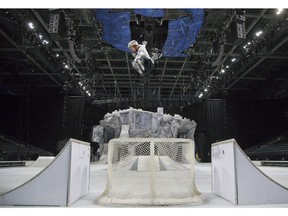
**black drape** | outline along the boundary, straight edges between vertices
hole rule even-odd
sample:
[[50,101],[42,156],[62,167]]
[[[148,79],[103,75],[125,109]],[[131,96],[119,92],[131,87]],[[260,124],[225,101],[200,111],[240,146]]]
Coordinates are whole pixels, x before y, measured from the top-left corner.
[[218,141],[234,138],[237,138],[237,134],[236,119],[235,112],[233,108],[233,104],[223,99],[211,99],[199,104],[194,104],[184,110],[183,113],[184,117],[190,118],[190,119],[196,121],[197,125],[194,137],[195,139],[196,151],[201,159],[202,162],[209,162],[211,159],[211,144]]
[[66,133],[65,131],[66,136],[69,140],[69,138],[81,139],[81,133],[82,123],[83,111],[85,99],[84,97],[78,97],[72,96],[74,97],[68,97],[67,104],[67,116]]
[[205,118],[206,132],[207,140],[210,144],[211,143],[222,140],[224,136],[224,121],[223,104],[223,100],[219,99],[220,100],[214,99],[216,100],[208,100],[206,101],[204,106],[205,112]]

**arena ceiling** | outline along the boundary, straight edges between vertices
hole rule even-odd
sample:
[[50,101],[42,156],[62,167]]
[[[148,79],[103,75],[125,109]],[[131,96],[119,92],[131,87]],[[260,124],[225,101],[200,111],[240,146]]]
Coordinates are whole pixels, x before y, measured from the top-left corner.
[[[258,99],[274,99],[287,98],[288,75],[287,71],[288,63],[288,11],[284,9],[281,13],[274,9],[203,9],[204,19],[194,43],[185,50],[182,57],[168,56],[162,56],[158,61],[156,69],[156,76],[151,74],[141,78],[131,66],[132,56],[129,52],[120,50],[103,39],[106,29],[97,18],[97,10],[93,9],[0,9],[0,95],[26,95],[31,94],[44,96],[56,92],[73,96],[85,96],[90,103],[101,106],[111,102],[136,107],[181,106],[202,101],[208,98],[237,97],[243,96]],[[189,18],[194,19],[187,10],[173,9],[163,9],[161,17],[151,17],[142,15],[131,9],[112,9],[108,12],[112,14],[130,12],[129,23],[132,39],[148,41],[148,50],[161,52],[169,34],[169,21]],[[56,13],[60,17],[56,32],[51,32],[51,18]],[[245,25],[246,37],[242,38],[237,36],[237,24]]]

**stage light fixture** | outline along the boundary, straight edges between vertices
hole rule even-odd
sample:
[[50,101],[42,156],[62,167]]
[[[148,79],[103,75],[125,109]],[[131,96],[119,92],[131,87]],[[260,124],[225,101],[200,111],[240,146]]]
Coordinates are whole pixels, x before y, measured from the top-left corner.
[[44,44],[48,44],[50,43],[46,40],[43,40],[42,43]]
[[258,37],[264,32],[260,31],[256,33],[257,38]]
[[34,29],[35,28],[33,23],[31,22],[28,23],[28,24],[31,29]]
[[278,8],[276,14],[278,15],[282,13],[283,9],[284,8]]
[[201,98],[203,95],[203,93],[199,93],[201,94],[197,97]]

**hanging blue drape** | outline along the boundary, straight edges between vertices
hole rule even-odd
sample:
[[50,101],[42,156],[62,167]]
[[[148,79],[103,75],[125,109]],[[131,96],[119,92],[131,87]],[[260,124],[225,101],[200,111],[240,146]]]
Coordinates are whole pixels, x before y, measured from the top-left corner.
[[203,9],[183,9],[187,12],[191,13],[191,17],[189,16],[182,18],[174,20],[169,21],[168,32],[167,40],[166,41],[162,50],[163,54],[163,56],[170,57],[185,57],[188,55],[182,52],[188,49],[188,48],[195,43],[198,34],[202,26],[204,19],[204,13]]
[[[190,16],[185,17],[178,19],[169,21],[168,30],[168,35],[164,45],[162,49],[163,56],[168,57],[185,57],[188,55],[183,52],[195,43],[198,34],[202,26],[204,19],[204,9],[180,9],[190,14]],[[131,40],[130,20],[131,12],[113,12],[109,9],[95,9],[95,15],[103,27],[103,33],[102,38],[108,43],[121,51],[130,52],[127,45]],[[141,15],[151,17],[164,17],[164,9],[135,9],[134,12]]]
[[129,42],[131,39],[130,20],[131,12],[112,12],[108,9],[96,9],[95,12],[96,17],[99,21],[103,27],[103,34],[102,36],[105,41],[116,48],[122,51],[129,52],[129,50],[127,46]]

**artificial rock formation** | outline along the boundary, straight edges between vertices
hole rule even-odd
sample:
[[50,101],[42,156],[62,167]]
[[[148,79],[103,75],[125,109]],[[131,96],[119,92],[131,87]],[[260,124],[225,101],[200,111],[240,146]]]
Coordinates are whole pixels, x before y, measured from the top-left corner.
[[127,137],[127,133],[130,138],[170,138],[186,138],[194,140],[194,133],[197,125],[195,121],[184,118],[177,114],[173,116],[159,112],[154,112],[144,111],[141,109],[130,108],[125,110],[117,110],[111,113],[107,113],[104,117],[104,119],[100,121],[100,125],[94,127],[92,141],[100,143],[108,143],[110,139],[115,138],[119,138],[124,124],[127,131],[125,136]]

